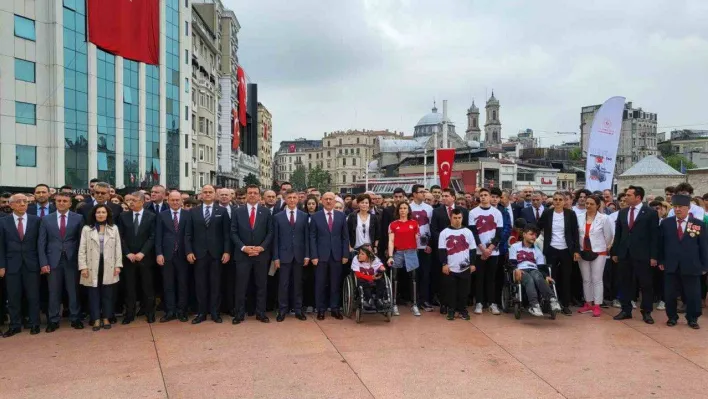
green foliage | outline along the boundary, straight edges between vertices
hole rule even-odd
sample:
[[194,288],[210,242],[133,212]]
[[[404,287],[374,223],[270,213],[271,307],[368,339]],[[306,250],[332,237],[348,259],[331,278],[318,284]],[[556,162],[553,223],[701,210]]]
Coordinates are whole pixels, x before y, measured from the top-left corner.
[[307,174],[306,170],[303,165],[298,165],[295,171],[291,177],[290,182],[295,190],[301,191],[306,189],[307,185]]
[[252,173],[250,173],[244,178],[243,183],[244,181],[244,186],[251,185],[251,184],[259,186],[261,185],[259,179]]
[[310,170],[308,177],[308,182],[310,186],[316,187],[319,191],[323,193],[331,190],[332,177],[329,171],[323,169],[318,165]]
[[657,146],[657,148],[659,151],[662,157],[666,158],[671,156],[676,155],[676,154],[671,145],[672,144],[668,142],[666,143],[662,143]]
[[664,158],[665,162],[678,171],[681,172],[681,164],[683,163],[684,169],[689,169],[696,168],[696,165],[685,157],[681,155],[671,155]]
[[581,160],[582,154],[581,149],[579,148],[573,148],[569,153],[570,160],[577,161]]

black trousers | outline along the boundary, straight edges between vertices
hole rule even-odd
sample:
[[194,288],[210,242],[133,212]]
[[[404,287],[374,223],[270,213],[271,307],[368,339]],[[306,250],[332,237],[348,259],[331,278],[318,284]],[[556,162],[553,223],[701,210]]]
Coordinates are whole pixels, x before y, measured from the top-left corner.
[[59,263],[57,267],[51,270],[48,276],[49,294],[49,301],[48,322],[59,323],[61,318],[60,309],[63,293],[67,292],[70,314],[70,320],[73,322],[79,320],[80,307],[77,294],[78,284],[78,268],[74,265],[69,265],[65,255],[62,255]]
[[135,310],[138,292],[138,273],[140,278],[140,284],[142,289],[141,306],[146,315],[154,314],[155,310],[155,298],[153,282],[153,263],[144,261],[132,263],[124,256],[122,273],[125,283],[125,295],[126,315],[133,318],[136,314]]
[[476,302],[487,305],[494,303],[496,296],[496,272],[498,264],[498,256],[491,256],[485,260],[482,260],[482,255],[477,255],[475,263],[476,269],[476,287],[475,291],[476,295]]
[[654,297],[654,301],[658,302],[659,301],[664,301],[665,272],[666,271],[660,270],[657,266],[653,270]]
[[621,281],[620,276],[620,268],[618,263],[614,263],[611,259],[611,256],[607,256],[605,267],[603,274],[603,278],[604,296],[606,300],[611,301],[615,300],[619,298],[620,284]]
[[196,265],[194,269],[195,290],[198,304],[198,314],[203,315],[210,313],[212,317],[218,317],[221,298],[220,292],[221,280],[221,264],[220,259],[211,256],[207,254],[205,257],[196,260]]
[[40,276],[39,271],[35,272],[26,271],[24,265],[21,265],[21,269],[18,273],[6,274],[5,277],[8,301],[8,309],[10,316],[10,328],[20,328],[22,325],[22,301],[24,296],[27,301],[29,321],[31,326],[38,326],[40,323],[40,305],[39,292]]
[[446,285],[447,296],[446,301],[449,311],[466,312],[467,300],[469,295],[471,275],[470,269],[466,269],[468,270],[458,273],[451,272],[447,275],[443,275],[443,279]]
[[0,326],[4,325],[7,313],[6,305],[7,301],[6,295],[6,291],[4,287],[4,279],[0,281]]
[[425,253],[425,250],[419,249],[417,252],[419,263],[419,267],[417,270],[418,290],[417,295],[418,293],[417,304],[432,303],[431,290],[431,254]]
[[342,265],[341,261],[336,261],[332,259],[328,261],[321,261],[315,266],[315,285],[316,289],[315,294],[317,311],[325,312],[327,305],[326,299],[327,295],[326,287],[329,282],[329,307],[331,311],[335,311],[339,310],[339,306],[341,293],[341,275]]
[[235,311],[235,286],[234,282],[236,281],[236,264],[232,261],[222,265],[221,292],[221,311],[228,313]]
[[559,296],[560,304],[564,307],[570,306],[572,285],[572,270],[573,262],[572,255],[569,249],[558,250],[550,245],[545,255],[547,263],[551,268],[552,272],[552,277],[555,281]]
[[430,279],[431,295],[436,298],[443,305],[446,297],[442,271],[442,265],[438,259],[437,248],[433,248],[433,252],[431,257],[430,268]]
[[168,314],[187,313],[188,295],[189,295],[188,284],[188,263],[185,256],[175,253],[171,260],[166,260],[164,266],[162,266],[162,277],[164,289],[165,312]]
[[316,308],[315,291],[315,271],[316,267],[311,263],[307,266],[303,267],[303,276],[302,280],[303,292],[303,306]]
[[621,298],[622,310],[627,313],[632,313],[632,307],[631,302],[634,298],[634,294],[636,291],[637,281],[642,293],[641,310],[650,313],[653,309],[653,301],[654,297],[653,292],[654,285],[653,278],[654,271],[650,264],[649,260],[636,260],[629,257],[625,259],[620,259],[619,265],[622,285],[621,286],[622,293]]
[[[282,314],[286,314],[292,308],[297,313],[302,311],[303,299],[302,285],[303,264],[296,261],[292,263],[281,263],[279,271],[279,279],[278,294],[279,310]],[[293,302],[289,304],[289,295],[291,286],[292,287],[293,297]]]
[[114,300],[113,298],[116,284],[107,285],[103,285],[104,265],[103,257],[101,257],[99,264],[97,287],[86,287],[87,289],[89,301],[90,317],[92,322],[101,318],[108,319],[114,317]]
[[246,297],[251,275],[253,272],[253,281],[256,288],[256,314],[263,315],[266,311],[267,282],[269,265],[268,258],[262,259],[241,259],[236,261],[236,279],[234,282],[236,286],[235,295],[235,304],[236,312],[238,317],[244,317],[246,311],[245,307]]
[[664,277],[665,285],[665,294],[666,312],[669,319],[674,320],[678,320],[677,305],[677,299],[682,289],[686,311],[685,316],[688,321],[695,321],[702,315],[701,302],[701,276],[695,275],[681,275],[680,268],[674,273],[665,273]]

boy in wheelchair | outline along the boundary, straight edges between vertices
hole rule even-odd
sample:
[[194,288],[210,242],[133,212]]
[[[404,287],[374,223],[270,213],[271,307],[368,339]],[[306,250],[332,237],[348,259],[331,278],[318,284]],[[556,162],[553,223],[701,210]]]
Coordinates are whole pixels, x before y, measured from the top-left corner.
[[534,316],[539,317],[543,317],[543,313],[539,302],[539,294],[544,298],[550,300],[551,310],[560,311],[561,309],[554,292],[550,285],[554,280],[549,276],[548,269],[545,265],[545,259],[541,251],[534,244],[538,235],[538,229],[533,225],[526,225],[523,230],[522,240],[514,244],[510,247],[509,258],[510,265],[514,268],[513,274],[514,282],[520,282],[526,293],[529,304],[529,313]]
[[355,274],[358,286],[361,287],[364,293],[364,303],[379,311],[384,305],[383,301],[387,300],[386,296],[386,285],[384,275],[385,271],[385,267],[381,261],[375,256],[369,244],[358,248],[358,252],[352,262],[351,269]]

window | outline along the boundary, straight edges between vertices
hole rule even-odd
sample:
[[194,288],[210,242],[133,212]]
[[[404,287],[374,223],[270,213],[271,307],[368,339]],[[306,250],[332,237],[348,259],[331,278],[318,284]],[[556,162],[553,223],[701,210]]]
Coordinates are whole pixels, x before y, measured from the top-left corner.
[[346,166],[346,158],[342,158],[342,166]]
[[205,174],[202,172],[200,172],[199,175],[199,185],[200,187],[204,186],[205,182],[204,184]]
[[188,36],[189,34],[189,21],[185,21],[185,36]]
[[353,158],[352,161],[352,166],[356,166],[356,158]]
[[196,123],[197,119],[195,114],[192,114],[192,130],[195,131],[196,131]]
[[35,21],[16,15],[14,17],[14,36],[18,37],[33,41],[37,40],[36,39],[35,30]]
[[329,150],[327,152],[327,157],[331,157],[331,154]]
[[185,54],[185,65],[189,65],[189,50],[187,49],[184,50]]
[[185,177],[189,177],[189,165],[186,161],[185,164]]
[[36,167],[36,146],[16,145],[16,166],[25,167]]
[[35,83],[35,76],[36,72],[35,67],[35,63],[33,62],[15,58],[15,79],[18,80],[33,83]]
[[360,142],[360,138],[357,137],[356,139],[356,143],[359,144]]
[[327,160],[327,167],[328,169],[331,168],[331,161],[329,160]]
[[184,0],[184,7],[187,8],[189,7],[189,3],[188,5],[189,0]]
[[189,119],[189,107],[185,105],[185,113],[184,111],[185,117],[185,121],[188,121]]
[[199,117],[199,131],[200,133],[204,133],[205,129],[205,118],[203,117]]
[[28,103],[20,102],[16,102],[15,113],[16,123],[32,125],[36,125],[36,105]]
[[346,183],[346,175],[344,172],[342,175],[342,183]]
[[204,145],[199,145],[199,161],[204,161],[205,157],[205,149]]
[[342,144],[342,140],[340,137],[339,142],[340,147]]
[[184,79],[185,83],[184,81],[185,89],[185,93],[189,93],[190,92],[189,85],[189,79],[187,78]]
[[356,155],[360,155],[360,148],[357,148],[356,151]]

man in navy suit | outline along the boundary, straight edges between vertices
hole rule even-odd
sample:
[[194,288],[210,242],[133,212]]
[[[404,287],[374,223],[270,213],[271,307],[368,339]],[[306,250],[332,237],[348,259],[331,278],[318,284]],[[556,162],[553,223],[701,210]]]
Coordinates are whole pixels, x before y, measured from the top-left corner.
[[48,276],[49,305],[48,310],[48,325],[45,332],[50,333],[59,328],[60,316],[60,306],[64,289],[67,294],[70,314],[71,326],[76,329],[83,329],[83,324],[79,317],[80,308],[77,296],[78,268],[78,252],[84,220],[81,216],[69,210],[72,204],[71,194],[58,192],[55,196],[57,211],[50,214],[41,221],[38,244],[41,273]]
[[182,322],[187,322],[188,290],[188,266],[184,244],[185,228],[190,219],[190,213],[182,209],[183,202],[179,191],[171,191],[168,197],[169,210],[158,214],[157,220],[155,244],[158,265],[162,270],[165,305],[165,314],[159,321],[163,323],[178,319]]
[[236,315],[233,319],[232,324],[239,324],[245,320],[245,303],[247,290],[251,273],[253,274],[256,291],[256,319],[267,324],[270,321],[266,314],[267,277],[270,259],[270,246],[273,239],[273,222],[270,210],[263,206],[259,206],[260,190],[257,185],[248,185],[247,190],[246,205],[236,208],[233,212],[231,222],[231,238],[234,250],[234,261],[236,269],[236,288],[235,301]]
[[145,203],[145,209],[153,213],[158,214],[162,212],[165,212],[171,208],[165,200],[166,190],[164,186],[160,185],[154,185],[151,190],[151,201]]
[[675,215],[663,220],[659,228],[659,268],[665,271],[665,287],[666,311],[668,318],[667,325],[672,327],[676,325],[678,318],[677,308],[678,286],[682,288],[684,300],[686,304],[686,318],[689,326],[694,329],[699,329],[698,318],[702,315],[701,304],[701,292],[700,277],[708,271],[708,233],[704,222],[689,215],[691,203],[691,196],[677,194],[672,196],[672,202]]
[[40,270],[39,264],[38,243],[40,221],[39,217],[27,214],[28,199],[24,194],[15,194],[10,199],[10,205],[13,211],[12,215],[0,219],[0,277],[5,277],[10,318],[10,329],[4,333],[2,337],[10,337],[21,332],[22,316],[22,305],[23,293],[27,301],[30,326],[30,334],[34,335],[40,332],[39,280]]
[[34,193],[35,203],[28,206],[27,213],[30,215],[40,216],[40,219],[48,215],[56,210],[55,206],[49,202],[49,186],[43,183],[39,183],[35,188]]
[[202,205],[191,209],[190,221],[186,224],[185,235],[185,246],[188,263],[197,263],[194,269],[195,287],[198,305],[198,315],[192,320],[192,324],[198,324],[206,320],[206,314],[210,311],[212,320],[216,323],[223,323],[219,310],[221,298],[220,292],[221,286],[221,264],[228,264],[231,257],[230,222],[227,211],[215,203],[215,191],[213,185],[204,185],[201,194]]
[[279,287],[278,292],[279,312],[276,319],[279,323],[283,321],[290,308],[288,302],[291,281],[293,285],[294,301],[292,307],[295,311],[295,316],[300,320],[307,320],[302,310],[302,302],[303,298],[302,285],[303,267],[309,265],[309,218],[308,214],[297,209],[298,195],[294,190],[290,189],[285,192],[286,207],[274,216],[274,234],[273,259],[275,266],[279,271]]
[[524,218],[528,224],[538,225],[539,220],[545,209],[542,203],[542,193],[537,191],[532,194],[531,199],[531,206],[522,208],[520,208],[520,217]]
[[93,208],[99,204],[105,204],[111,211],[113,220],[116,225],[120,226],[120,215],[122,212],[122,208],[120,205],[110,202],[110,184],[103,182],[96,182],[93,186],[93,197],[89,197],[85,200],[86,204],[80,207],[78,207],[76,212],[84,217],[84,222],[88,224],[89,216]]
[[[274,214],[278,213],[285,209],[287,202],[286,193],[292,189],[292,184],[286,181],[281,183],[280,188],[279,194],[281,198],[276,201],[273,213]],[[298,200],[299,202],[299,197]]]
[[309,228],[310,244],[310,256],[312,263],[315,267],[316,304],[318,313],[317,320],[324,320],[326,307],[326,292],[327,278],[329,272],[330,298],[330,308],[332,317],[341,320],[343,317],[339,309],[339,302],[341,294],[341,274],[343,266],[348,263],[349,241],[345,215],[341,212],[334,211],[335,197],[334,193],[328,192],[322,196],[322,202],[324,209],[312,215]]

